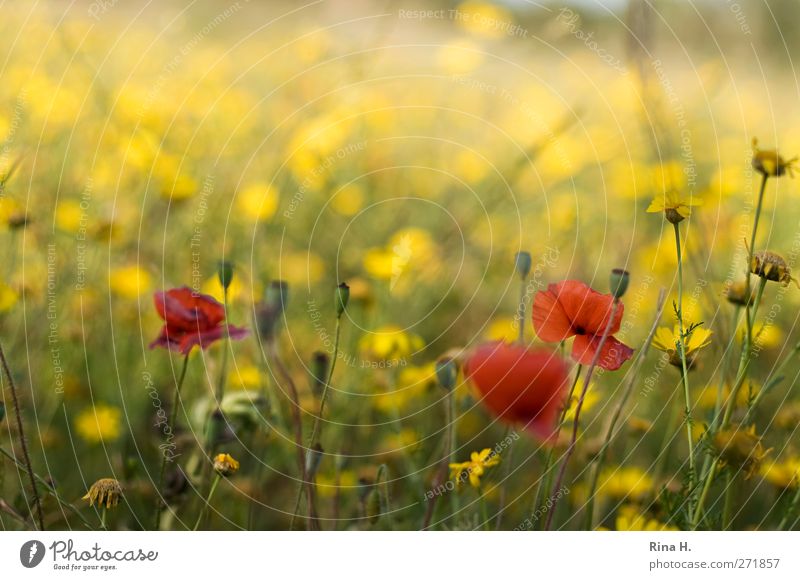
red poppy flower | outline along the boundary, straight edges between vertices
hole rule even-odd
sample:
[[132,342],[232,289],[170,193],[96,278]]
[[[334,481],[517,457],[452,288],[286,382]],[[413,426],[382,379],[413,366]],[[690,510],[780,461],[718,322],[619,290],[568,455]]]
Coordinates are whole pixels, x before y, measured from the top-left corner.
[[[538,336],[544,341],[555,342],[574,336],[572,351],[572,358],[577,362],[585,365],[591,364],[609,320],[614,300],[612,294],[601,294],[580,281],[568,280],[547,286],[547,290],[537,292],[533,305],[533,324]],[[633,350],[612,336],[619,330],[625,307],[620,303],[615,311],[608,334],[597,364],[607,370],[616,370],[633,355]]]
[[225,307],[211,296],[195,293],[187,287],[183,287],[155,293],[154,298],[156,310],[165,323],[158,338],[150,344],[150,348],[161,347],[179,351],[187,355],[195,345],[199,345],[204,349],[225,336],[238,340],[244,338],[249,330],[225,324]]
[[482,395],[484,404],[498,417],[510,423],[522,424],[524,428],[546,441],[553,442],[557,435],[557,416],[566,396],[565,389],[569,372],[564,361],[551,351],[539,349],[535,350],[499,342],[480,345],[469,358],[465,367],[465,373],[473,382]]

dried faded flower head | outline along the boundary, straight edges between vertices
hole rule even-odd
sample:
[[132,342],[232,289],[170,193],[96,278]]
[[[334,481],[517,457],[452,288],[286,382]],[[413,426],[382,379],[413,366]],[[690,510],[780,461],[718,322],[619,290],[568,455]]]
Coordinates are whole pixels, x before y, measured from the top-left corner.
[[713,444],[720,454],[721,461],[738,469],[742,469],[748,478],[759,470],[762,463],[771,450],[765,449],[761,442],[761,438],[756,434],[754,425],[746,429],[735,426],[714,435]]
[[96,505],[108,508],[115,507],[119,502],[122,495],[122,486],[116,479],[110,478],[103,478],[96,481],[89,489],[87,493],[82,499],[87,500],[90,506]]
[[227,453],[221,453],[214,457],[213,469],[221,476],[226,477],[233,475],[239,470],[240,463]]
[[753,290],[751,287],[749,298],[747,295],[747,284],[743,281],[739,281],[735,282],[732,282],[726,285],[724,292],[729,303],[742,306],[746,306],[753,303]]
[[793,281],[800,287],[796,279],[791,276],[791,271],[785,260],[779,255],[770,251],[761,251],[753,254],[750,266],[750,272],[766,280],[779,282],[786,286]]
[[753,154],[752,165],[755,170],[767,177],[778,177],[788,173],[793,177],[794,162],[798,161],[796,157],[786,161],[776,150],[765,150],[759,149],[757,145],[758,141],[755,137],[753,140]]

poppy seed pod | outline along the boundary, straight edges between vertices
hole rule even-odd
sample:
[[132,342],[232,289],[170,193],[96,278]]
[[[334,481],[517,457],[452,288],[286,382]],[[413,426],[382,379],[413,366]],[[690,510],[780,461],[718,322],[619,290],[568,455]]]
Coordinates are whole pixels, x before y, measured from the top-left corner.
[[522,279],[526,279],[530,272],[532,264],[531,253],[523,251],[515,253],[515,267],[517,272]]
[[630,276],[629,272],[623,269],[616,268],[611,271],[610,278],[610,290],[612,295],[617,299],[622,298],[626,292],[629,284]]
[[288,303],[289,295],[289,288],[286,282],[279,280],[275,280],[270,283],[265,292],[263,302],[259,303],[255,305],[255,322],[259,334],[265,341],[269,341],[274,338],[276,325],[284,311]]
[[458,369],[454,360],[449,358],[440,358],[435,365],[435,371],[439,384],[448,392],[452,391],[456,384]]
[[219,281],[223,289],[227,291],[233,279],[234,273],[234,265],[232,262],[225,260],[221,260],[218,265],[217,273]]
[[337,287],[336,292],[336,313],[337,317],[341,317],[345,310],[347,306],[349,299],[350,289],[348,285],[343,282]]

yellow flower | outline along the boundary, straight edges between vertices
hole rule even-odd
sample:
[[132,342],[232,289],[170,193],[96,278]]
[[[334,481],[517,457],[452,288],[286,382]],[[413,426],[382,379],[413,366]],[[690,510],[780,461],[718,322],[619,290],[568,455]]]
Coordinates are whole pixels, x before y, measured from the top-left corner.
[[122,494],[122,486],[116,479],[110,478],[101,478],[91,485],[86,495],[81,498],[85,500],[92,506],[96,504],[107,509],[114,507],[118,504]]
[[765,464],[761,467],[760,472],[763,478],[780,489],[795,488],[800,484],[800,458],[796,457],[792,457],[780,462],[773,462]]
[[223,477],[227,477],[238,472],[240,466],[239,462],[230,455],[226,453],[220,453],[214,457],[213,467],[216,473]]
[[[681,360],[676,348],[676,344],[680,339],[680,332],[679,325],[675,325],[672,331],[668,328],[659,326],[653,339],[653,346],[662,351],[669,354],[671,364],[679,367],[682,365]],[[713,333],[701,326],[695,326],[691,331],[685,345],[687,364],[690,368],[692,366],[698,351],[710,345],[710,337]],[[691,326],[685,323],[687,329]]]
[[88,222],[86,217],[78,202],[71,200],[65,200],[58,203],[56,209],[55,222],[57,227],[62,230],[69,233],[76,233],[83,226],[85,228]]
[[340,189],[331,200],[331,206],[333,210],[342,215],[348,217],[355,215],[361,210],[364,200],[364,194],[362,189],[358,185],[350,184]]
[[691,215],[691,207],[702,205],[702,200],[685,194],[681,194],[674,190],[668,190],[662,195],[657,195],[646,210],[649,213],[655,213],[664,212],[667,219],[672,223],[678,223]]
[[110,286],[112,291],[117,295],[123,298],[132,299],[138,298],[141,294],[149,292],[152,286],[152,280],[150,274],[145,270],[136,265],[132,265],[113,269],[110,274]]
[[78,415],[75,421],[75,428],[78,434],[87,442],[94,444],[113,441],[119,437],[121,430],[121,412],[118,407],[102,404],[98,404],[91,408],[87,408]]
[[744,470],[747,478],[759,470],[763,461],[772,449],[765,449],[761,442],[761,438],[756,433],[754,424],[749,427],[745,429],[735,426],[716,434],[713,440],[713,445],[720,454],[721,462]]
[[369,248],[365,254],[363,260],[363,264],[364,268],[369,275],[377,279],[388,280],[392,278],[393,274],[393,262],[395,258],[395,254],[390,250],[379,248]]
[[789,282],[794,282],[800,288],[800,282],[791,276],[791,270],[782,256],[770,251],[762,251],[753,254],[750,266],[750,272],[760,277],[765,280],[779,282],[784,286],[788,286]]
[[797,161],[797,157],[791,159],[787,161],[779,154],[777,150],[762,150],[757,147],[758,140],[754,137],[752,142],[753,152],[752,167],[764,176],[771,176],[776,177],[781,176],[788,172],[793,178],[794,163]]
[[[221,303],[224,303],[224,289],[219,279],[218,275],[215,274],[205,280],[201,287],[201,292],[211,296]],[[228,288],[228,298],[229,302],[234,302],[244,295],[246,289],[241,277],[238,272],[235,272]],[[254,288],[253,294],[257,294]]]
[[256,366],[249,364],[242,364],[228,374],[228,384],[234,389],[238,388],[244,390],[258,390],[261,386],[261,373]]
[[485,335],[488,340],[495,341],[513,342],[518,338],[519,330],[518,324],[513,317],[500,317],[493,320],[489,325],[486,331]]
[[[564,416],[564,423],[567,424],[572,423],[579,398],[579,393],[582,387],[576,386],[575,393],[569,402],[569,405]],[[594,390],[588,390],[584,398],[582,408],[582,412],[585,413],[591,410],[600,399],[600,395]]]
[[342,470],[338,476],[338,483],[335,475],[329,475],[321,473],[317,475],[315,484],[319,497],[324,498],[330,498],[334,497],[338,494],[345,495],[350,494],[358,484],[358,478],[354,472],[350,470]]
[[640,500],[652,491],[654,483],[652,478],[648,473],[637,467],[620,467],[618,468],[607,468],[600,474],[597,490],[598,495],[618,499]]
[[616,531],[679,531],[678,527],[662,523],[656,519],[648,517],[646,514],[641,514],[636,506],[628,505],[622,507],[618,510],[615,522]]
[[385,325],[373,332],[365,335],[359,341],[359,349],[372,358],[380,360],[393,360],[400,361],[420,351],[426,345],[420,336],[406,331],[395,325]]
[[452,463],[448,465],[451,470],[451,476],[459,485],[468,479],[472,486],[478,488],[481,483],[480,479],[484,474],[486,469],[500,464],[500,456],[488,447],[479,452],[472,452],[470,456],[470,461],[459,463]]
[[2,282],[0,282],[0,313],[10,310],[18,301],[18,294],[14,289]]
[[278,192],[271,186],[265,183],[255,183],[247,186],[236,195],[236,205],[240,215],[251,222],[255,222],[267,220],[273,216],[277,210],[279,199]]
[[458,7],[459,13],[458,24],[471,33],[490,38],[499,38],[505,35],[513,34],[517,29],[513,22],[512,14],[505,9],[490,2],[484,2],[471,0],[461,3]]

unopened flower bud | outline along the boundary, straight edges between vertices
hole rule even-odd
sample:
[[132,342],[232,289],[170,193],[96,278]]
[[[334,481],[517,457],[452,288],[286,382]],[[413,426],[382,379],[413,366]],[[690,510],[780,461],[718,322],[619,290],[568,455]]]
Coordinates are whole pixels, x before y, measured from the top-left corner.
[[380,519],[381,515],[380,495],[377,488],[373,488],[366,499],[365,510],[368,521],[371,525],[377,524]]
[[288,304],[289,296],[289,288],[288,283],[282,280],[273,280],[270,283],[265,292],[265,298],[264,302],[279,315],[285,310]]
[[225,260],[221,260],[218,264],[217,275],[222,288],[227,291],[233,279],[234,273],[234,265],[232,262]]
[[452,391],[456,384],[458,371],[455,360],[448,358],[442,358],[437,361],[435,365],[435,371],[439,383],[447,392]]
[[270,283],[265,292],[263,302],[259,303],[255,305],[255,320],[257,329],[262,339],[269,341],[274,338],[276,325],[284,311],[288,303],[289,295],[289,287],[285,281],[275,280]]
[[350,289],[348,285],[343,282],[337,287],[336,294],[336,311],[337,317],[341,317],[345,310],[347,306],[349,299]]
[[611,293],[617,300],[623,297],[628,287],[630,278],[629,272],[623,269],[616,268],[611,271],[610,278],[610,287]]
[[515,254],[515,267],[517,272],[523,280],[527,277],[530,272],[532,264],[532,260],[531,256],[529,252],[522,251]]

